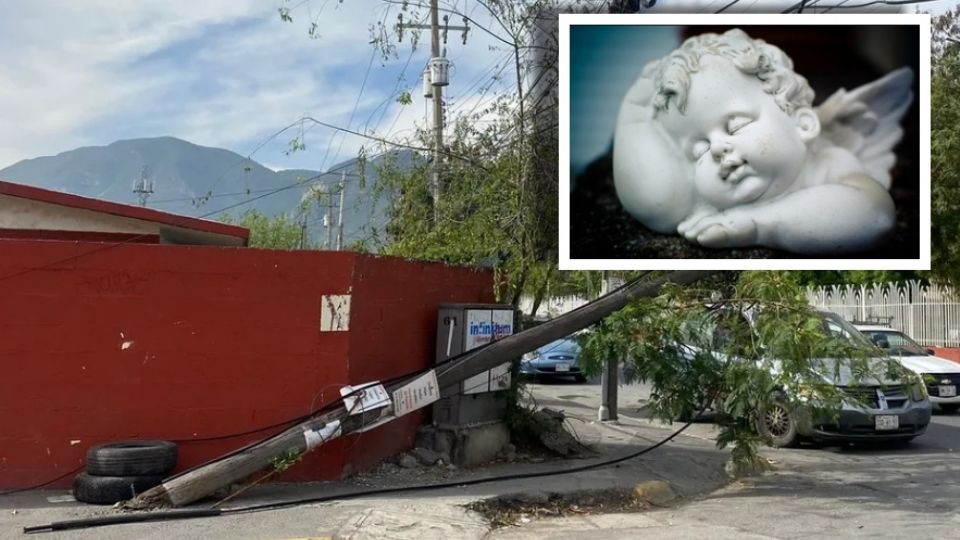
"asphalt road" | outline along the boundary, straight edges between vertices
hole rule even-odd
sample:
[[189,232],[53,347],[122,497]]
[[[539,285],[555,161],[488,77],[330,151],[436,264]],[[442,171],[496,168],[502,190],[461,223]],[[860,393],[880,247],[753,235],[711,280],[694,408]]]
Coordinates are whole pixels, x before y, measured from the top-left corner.
[[[879,445],[807,446],[791,449],[766,449],[763,453],[772,461],[774,472],[741,480],[703,499],[679,507],[647,513],[633,520],[625,514],[616,530],[568,529],[571,538],[629,538],[654,534],[659,538],[745,538],[788,539],[813,537],[891,539],[914,538],[960,538],[960,415],[936,412],[926,433],[905,446],[894,447]],[[564,402],[599,403],[599,384],[546,383],[530,385],[544,405],[562,407]],[[620,413],[630,418],[643,416],[637,409],[649,391],[640,385],[620,386]],[[701,419],[687,433],[710,438],[716,432],[708,419]]]

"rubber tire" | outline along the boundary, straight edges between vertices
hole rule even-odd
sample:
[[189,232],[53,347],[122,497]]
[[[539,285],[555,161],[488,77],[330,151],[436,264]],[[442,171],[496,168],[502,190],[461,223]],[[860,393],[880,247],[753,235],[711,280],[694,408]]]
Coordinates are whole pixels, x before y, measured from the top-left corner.
[[953,414],[960,410],[960,404],[954,404],[938,404],[941,410],[941,412],[949,414]]
[[98,445],[90,448],[87,453],[87,473],[96,476],[118,477],[164,475],[168,474],[174,467],[177,461],[177,449],[175,444],[167,441],[149,440],[141,441],[121,441]]
[[782,435],[776,436],[770,432],[769,427],[766,421],[767,411],[765,410],[760,411],[760,415],[757,419],[757,430],[759,435],[769,441],[772,446],[779,448],[793,447],[799,445],[800,437],[797,431],[797,423],[796,416],[782,399],[777,398],[770,401],[771,406],[779,408],[782,412],[786,414],[787,428]]
[[76,476],[73,483],[73,496],[78,501],[94,504],[114,504],[118,502],[128,500],[145,491],[162,483],[165,475],[131,476],[95,476],[84,472]]
[[584,383],[587,381],[587,377],[581,374],[574,375],[574,377],[575,383]]

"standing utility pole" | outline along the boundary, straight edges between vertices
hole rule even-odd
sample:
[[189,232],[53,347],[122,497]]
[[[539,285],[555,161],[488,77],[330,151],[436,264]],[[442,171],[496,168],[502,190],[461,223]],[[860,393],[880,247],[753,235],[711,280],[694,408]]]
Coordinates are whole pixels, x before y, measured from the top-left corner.
[[[313,188],[313,194],[316,198],[318,210],[322,211],[322,222],[325,229],[325,237],[323,247],[327,250],[333,250],[333,233],[334,221],[333,209],[337,206],[333,199],[333,194],[334,184],[321,184]],[[343,180],[340,184],[342,190]],[[341,207],[342,205],[342,192],[341,194]]]
[[338,222],[337,220],[338,228],[336,246],[337,251],[342,250],[343,234],[343,210],[345,198],[345,171],[341,175],[341,179],[339,188],[340,192],[339,208],[338,213]]
[[147,204],[147,200],[154,191],[154,184],[152,180],[148,178],[148,169],[146,165],[143,165],[141,169],[141,174],[140,179],[134,182],[133,191],[138,197],[140,207],[145,207]]
[[[443,132],[444,115],[443,111],[442,88],[449,84],[449,62],[445,57],[445,50],[441,54],[440,43],[440,30],[438,0],[430,0],[431,23],[429,26],[403,22],[402,13],[398,17],[399,21],[397,27],[400,42],[402,40],[404,28],[431,29],[431,57],[428,68],[424,73],[424,78],[429,77],[431,95],[433,104],[432,116],[433,148],[434,159],[431,186],[434,214],[434,225],[439,224],[439,202],[443,189],[441,177],[442,172]],[[450,29],[463,31],[463,43],[466,44],[467,34],[469,27],[464,17],[464,26],[448,26],[449,17],[444,14],[442,31],[444,44],[446,44],[447,33]]]
[[[618,411],[619,359],[615,357],[604,358],[601,376],[601,404],[598,411],[598,420],[603,421],[617,422],[618,418]],[[620,288],[623,284],[622,280],[609,275],[607,271],[602,271],[601,298],[610,295],[612,291]]]

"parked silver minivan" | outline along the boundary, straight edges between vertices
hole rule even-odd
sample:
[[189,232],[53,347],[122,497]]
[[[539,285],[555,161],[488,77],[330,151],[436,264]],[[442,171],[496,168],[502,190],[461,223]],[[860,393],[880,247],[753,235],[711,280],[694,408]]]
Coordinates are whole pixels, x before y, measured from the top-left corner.
[[[829,410],[823,406],[824,399],[812,384],[779,389],[757,419],[757,431],[774,446],[781,447],[793,446],[804,440],[823,442],[895,441],[906,442],[924,433],[930,421],[932,408],[925,385],[920,380],[904,370],[887,370],[887,366],[899,366],[876,347],[849,323],[836,314],[825,311],[817,311],[825,331],[867,354],[866,362],[871,366],[870,375],[863,377],[852,372],[849,364],[835,359],[810,359],[812,371],[822,378],[821,388],[825,386],[839,392],[842,402],[839,410]],[[775,359],[765,358],[767,364],[776,372],[779,362]],[[752,327],[754,322],[749,312],[741,314]]]

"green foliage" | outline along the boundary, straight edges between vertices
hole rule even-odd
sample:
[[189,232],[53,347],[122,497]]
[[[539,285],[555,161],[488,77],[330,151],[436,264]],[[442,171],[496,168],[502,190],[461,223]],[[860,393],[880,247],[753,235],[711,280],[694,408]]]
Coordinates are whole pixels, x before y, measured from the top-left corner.
[[870,358],[875,350],[867,343],[844,340],[826,330],[821,319],[810,308],[795,275],[784,272],[746,272],[735,278],[700,289],[691,287],[667,287],[660,296],[631,303],[628,307],[603,319],[582,341],[581,360],[589,372],[596,373],[607,357],[624,360],[632,376],[653,386],[647,407],[653,417],[668,421],[688,417],[710,404],[716,412],[719,447],[734,445],[733,457],[739,467],[758,464],[757,448],[763,441],[757,430],[756,418],[773,397],[787,401],[793,407],[805,402],[817,411],[836,418],[842,397],[831,381],[848,371],[854,381],[864,382],[892,370],[902,376],[901,370],[888,362]]
[[296,450],[290,450],[287,452],[275,457],[271,461],[273,472],[279,473],[284,471],[302,459],[303,453]]
[[543,140],[521,139],[505,133],[517,128],[518,120],[510,105],[510,98],[500,98],[497,110],[502,120],[493,124],[477,124],[464,117],[454,123],[452,136],[446,142],[451,153],[471,159],[445,158],[442,179],[442,193],[435,212],[431,188],[434,164],[426,158],[416,161],[413,166],[401,169],[388,159],[378,168],[378,184],[373,192],[390,200],[389,224],[384,231],[384,254],[443,261],[456,264],[493,266],[506,285],[505,298],[514,303],[522,291],[545,294],[549,284],[556,279],[557,197],[556,180],[530,168],[531,145],[538,144],[541,152],[553,152]]
[[292,139],[288,143],[288,148],[285,152],[285,155],[290,155],[297,152],[306,150],[306,146],[301,135]]
[[960,130],[960,45],[946,38],[960,35],[960,7],[933,19],[933,61],[931,85],[931,106],[935,114],[931,114],[931,182],[932,191],[931,216],[932,269],[934,276],[940,280],[956,286],[960,283],[960,243],[956,242],[960,235]]
[[250,230],[250,247],[270,249],[291,250],[309,248],[310,246],[304,242],[303,230],[300,224],[292,220],[284,213],[271,218],[255,208],[245,212],[237,219],[229,215],[224,215],[219,218],[220,221],[229,224],[239,225]]

